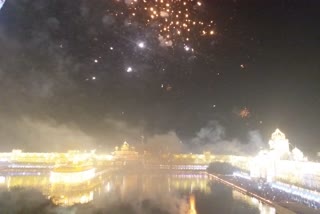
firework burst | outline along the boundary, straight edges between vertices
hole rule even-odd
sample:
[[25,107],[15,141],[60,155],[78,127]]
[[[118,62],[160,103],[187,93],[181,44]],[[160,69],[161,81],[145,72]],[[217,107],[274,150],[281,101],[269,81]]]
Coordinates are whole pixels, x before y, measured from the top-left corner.
[[201,1],[191,0],[123,0],[125,1],[115,0],[115,3],[119,4],[123,4],[125,11],[117,11],[112,15],[118,16],[123,15],[121,16],[127,15],[130,20],[135,21],[145,27],[149,27],[154,30],[162,46],[174,46],[181,43],[184,47],[189,47],[195,39],[199,40],[199,36],[204,37],[211,37],[215,35],[214,26],[214,21],[212,20],[204,21],[201,17],[203,4]]

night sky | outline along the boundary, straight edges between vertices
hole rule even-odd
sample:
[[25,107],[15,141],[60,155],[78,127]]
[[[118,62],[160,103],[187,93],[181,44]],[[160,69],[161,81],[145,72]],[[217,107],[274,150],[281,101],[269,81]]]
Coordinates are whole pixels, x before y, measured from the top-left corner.
[[[56,142],[47,140],[46,132],[62,134],[56,141],[63,141],[63,136],[72,133],[80,137],[93,139],[100,147],[117,145],[123,141],[136,142],[171,133],[188,146],[202,128],[214,123],[225,129],[225,140],[237,139],[245,144],[248,139],[248,132],[253,131],[260,133],[265,143],[276,128],[280,128],[292,143],[311,155],[319,151],[320,88],[319,79],[320,66],[319,53],[320,48],[319,1],[285,0],[252,1],[238,0],[207,0],[198,5],[196,1],[187,0],[188,15],[193,19],[204,23],[190,27],[190,32],[181,35],[173,28],[171,38],[164,41],[159,27],[165,18],[172,18],[173,14],[164,14],[159,18],[147,22],[149,12],[144,12],[140,5],[133,16],[129,0],[10,0],[5,3],[0,11],[0,133],[2,149],[11,149],[18,147],[29,149],[45,148]],[[172,6],[176,13],[184,8],[183,0]],[[60,149],[69,142],[57,142],[55,149]],[[39,147],[25,140],[26,138],[38,141]],[[54,129],[63,131],[50,132]]]

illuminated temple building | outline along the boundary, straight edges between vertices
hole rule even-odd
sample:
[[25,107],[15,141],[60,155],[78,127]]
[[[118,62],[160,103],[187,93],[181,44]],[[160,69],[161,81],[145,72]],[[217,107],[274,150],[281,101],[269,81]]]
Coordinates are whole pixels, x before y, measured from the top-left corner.
[[278,129],[277,128],[274,133],[272,133],[270,141],[269,139],[270,154],[271,152],[273,156],[280,159],[281,158],[285,158],[289,157],[290,153],[289,144],[289,142],[284,133],[283,133]]
[[115,151],[112,153],[115,160],[126,161],[135,161],[139,159],[139,157],[138,152],[136,152],[134,147],[131,146],[125,141],[121,147],[115,147]]
[[271,139],[269,141],[269,147],[270,149],[266,152],[274,158],[278,159],[287,160],[301,161],[305,161],[308,160],[304,156],[301,150],[300,151],[297,147],[293,148],[290,152],[290,144],[284,133],[283,133],[278,129],[276,129],[274,133],[271,135]]
[[290,150],[290,144],[284,133],[282,133],[278,128],[271,136],[269,143],[269,150],[261,150],[255,158],[251,161],[250,166],[250,175],[252,178],[263,179],[269,182],[275,181],[279,181],[309,188],[314,189],[320,189],[320,163],[308,161],[301,151],[296,147]]
[[9,163],[11,167],[16,168],[28,168],[28,166],[35,168],[51,168],[56,165],[66,165],[72,163],[84,163],[92,162],[96,157],[95,151],[93,150],[89,152],[81,152],[76,150],[72,150],[62,153],[56,153],[52,152],[48,153],[42,153],[24,152],[21,150],[13,150],[10,152],[0,153],[0,163]]
[[289,142],[284,133],[277,129],[271,136],[268,145],[268,149],[260,150],[256,156],[215,155],[209,152],[205,152],[201,154],[183,153],[154,155],[150,153],[139,154],[135,149],[125,141],[120,147],[116,147],[113,153],[96,154],[94,150],[89,152],[71,151],[63,153],[27,153],[20,150],[13,150],[12,152],[0,153],[0,170],[3,175],[18,175],[22,174],[27,175],[50,174],[50,183],[75,183],[83,182],[92,178],[101,170],[111,170],[127,166],[136,166],[140,169],[167,170],[184,170],[201,171],[206,170],[209,164],[217,162],[222,163],[227,163],[237,168],[247,176],[256,179],[264,180],[268,182],[275,182],[277,181],[320,190],[320,163],[316,162],[310,162],[298,148],[292,146]]

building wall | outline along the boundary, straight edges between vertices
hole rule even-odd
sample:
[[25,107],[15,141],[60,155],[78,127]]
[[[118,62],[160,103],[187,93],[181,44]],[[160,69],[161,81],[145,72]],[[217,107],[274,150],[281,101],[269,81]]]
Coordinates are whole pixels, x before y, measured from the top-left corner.
[[285,160],[281,160],[276,162],[275,167],[276,172],[275,173],[275,179],[281,181],[282,181],[300,186],[311,188],[320,189],[320,163],[312,162],[308,162],[306,161],[302,162]]

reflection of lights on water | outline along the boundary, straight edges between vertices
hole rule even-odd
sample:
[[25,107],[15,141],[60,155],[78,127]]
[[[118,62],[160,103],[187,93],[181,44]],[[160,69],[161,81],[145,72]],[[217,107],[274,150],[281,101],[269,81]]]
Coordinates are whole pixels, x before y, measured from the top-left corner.
[[89,202],[93,200],[93,191],[90,191],[89,195],[85,195],[87,194],[81,196],[80,201],[79,199],[80,204],[84,204]]
[[235,190],[234,191],[233,189],[232,194],[233,199],[241,201],[254,207],[256,207],[258,208],[260,212],[258,213],[263,214],[276,214],[276,209],[273,207],[267,206],[269,205],[264,204],[256,198],[248,196],[248,195],[242,193]]
[[251,200],[253,204],[258,205],[259,204],[259,200],[253,197],[251,197]]
[[208,167],[208,165],[204,164],[202,165],[171,165],[173,166],[167,165],[160,165],[160,169],[169,169],[171,166],[171,169],[180,170],[197,170],[201,171],[202,170],[206,170]]
[[170,178],[171,178],[170,181],[169,186],[170,184],[170,188],[177,190],[183,190],[187,191],[192,192],[195,190],[199,190],[202,192],[206,193],[210,193],[211,191],[209,184],[208,186],[208,181],[206,176],[205,175],[197,174],[182,174],[178,175],[171,175]]
[[91,202],[89,201],[93,201],[94,196],[94,192],[92,191],[89,192],[72,195],[61,195],[56,197],[54,196],[50,196],[49,199],[51,198],[53,203],[57,205],[70,206],[77,204],[85,204]]
[[197,213],[195,203],[195,197],[192,193],[192,195],[190,195],[189,200],[189,210],[188,214],[195,214]]
[[4,176],[0,176],[0,184],[1,184],[5,183],[6,179]]
[[111,190],[111,185],[109,181],[105,187],[106,191],[106,192],[110,192]]

